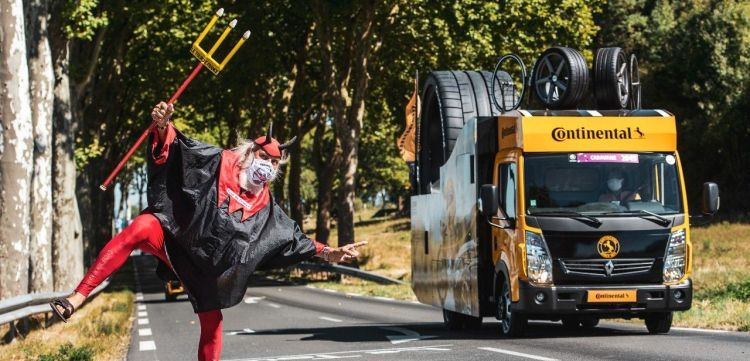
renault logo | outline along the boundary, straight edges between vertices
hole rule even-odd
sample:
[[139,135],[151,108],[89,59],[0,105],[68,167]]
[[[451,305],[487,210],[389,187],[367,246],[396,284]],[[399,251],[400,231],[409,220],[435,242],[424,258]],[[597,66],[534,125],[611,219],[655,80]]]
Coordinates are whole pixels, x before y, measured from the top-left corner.
[[619,253],[620,247],[619,241],[613,236],[609,235],[605,235],[599,239],[597,246],[597,250],[601,257],[608,259],[614,258]]
[[610,259],[604,266],[606,274],[608,277],[611,276],[614,266],[613,262]]

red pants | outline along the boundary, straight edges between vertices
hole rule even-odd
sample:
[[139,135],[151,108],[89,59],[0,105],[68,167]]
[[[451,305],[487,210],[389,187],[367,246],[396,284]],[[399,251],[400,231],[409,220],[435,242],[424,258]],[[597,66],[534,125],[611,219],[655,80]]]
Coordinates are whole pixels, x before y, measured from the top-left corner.
[[[75,291],[87,297],[92,290],[123,265],[133,250],[138,249],[156,256],[171,267],[165,252],[163,231],[157,218],[151,214],[144,213],[137,216],[130,225],[108,242],[82,280]],[[223,318],[220,310],[198,313],[201,327],[201,333],[198,352],[198,360],[203,361],[219,360],[221,352],[222,336],[222,322]]]

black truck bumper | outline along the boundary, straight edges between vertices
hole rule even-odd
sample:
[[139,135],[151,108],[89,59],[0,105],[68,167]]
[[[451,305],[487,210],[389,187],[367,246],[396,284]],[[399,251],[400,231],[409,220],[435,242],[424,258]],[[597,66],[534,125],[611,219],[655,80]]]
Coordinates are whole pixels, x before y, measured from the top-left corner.
[[[692,282],[688,280],[682,283],[674,285],[640,285],[636,284],[620,285],[573,285],[545,287],[539,287],[520,281],[520,298],[518,303],[513,305],[516,310],[527,315],[531,318],[548,319],[558,319],[562,316],[579,315],[587,315],[606,318],[624,318],[639,317],[649,313],[660,312],[687,310],[691,307],[692,299]],[[636,302],[620,303],[613,302],[603,303],[588,302],[587,295],[590,290],[635,290],[636,296]]]

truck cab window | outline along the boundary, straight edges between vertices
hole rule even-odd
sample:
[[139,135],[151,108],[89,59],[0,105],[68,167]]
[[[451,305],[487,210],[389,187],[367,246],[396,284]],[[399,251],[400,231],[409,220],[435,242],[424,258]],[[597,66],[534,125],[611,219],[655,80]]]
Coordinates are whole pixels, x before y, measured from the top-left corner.
[[517,178],[516,163],[506,163],[499,166],[499,187],[500,191],[499,194],[501,206],[508,218],[512,219],[516,219],[516,186]]
[[528,214],[544,212],[585,212],[589,214],[617,216],[633,212],[646,211],[661,214],[673,214],[682,212],[679,181],[675,158],[672,154],[649,153],[574,153],[570,154],[529,154],[525,156],[525,209]]

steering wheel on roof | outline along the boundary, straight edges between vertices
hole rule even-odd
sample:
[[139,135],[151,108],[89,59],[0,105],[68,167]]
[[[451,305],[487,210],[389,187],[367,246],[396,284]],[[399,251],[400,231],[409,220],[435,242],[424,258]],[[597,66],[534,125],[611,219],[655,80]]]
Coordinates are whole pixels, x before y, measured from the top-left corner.
[[[493,71],[493,74],[491,82],[491,97],[495,106],[503,112],[507,112],[519,108],[526,91],[527,71],[523,61],[517,54],[506,54],[499,59]],[[517,97],[515,97],[516,92],[515,85],[511,76],[509,81],[499,82],[498,74],[498,70],[501,70],[501,65],[507,61],[514,61],[519,65],[521,72],[521,89]],[[501,96],[501,102],[498,102],[495,90],[496,83],[499,83]],[[510,91],[513,98],[512,104],[506,104],[506,91]]]

